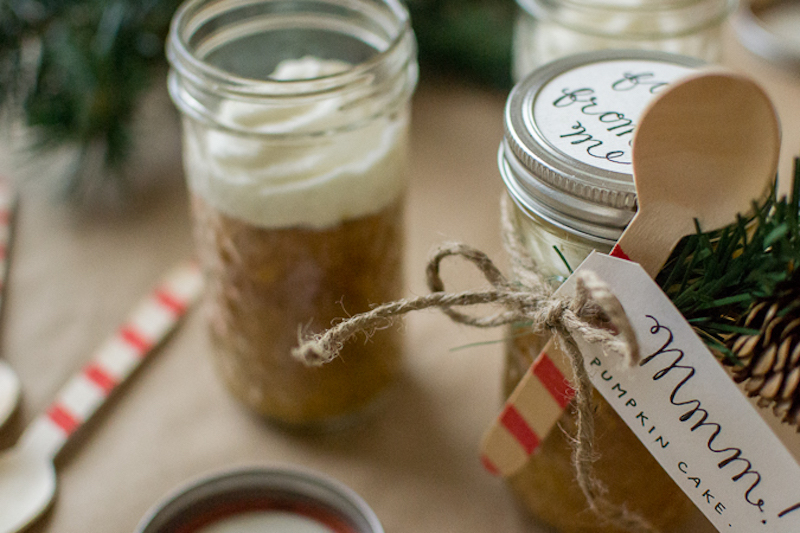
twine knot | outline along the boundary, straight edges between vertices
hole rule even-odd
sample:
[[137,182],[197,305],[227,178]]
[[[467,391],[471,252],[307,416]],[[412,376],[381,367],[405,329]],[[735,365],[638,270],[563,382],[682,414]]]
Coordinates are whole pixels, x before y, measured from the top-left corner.
[[565,313],[570,312],[570,306],[562,300],[554,300],[545,305],[542,311],[542,326],[550,330],[558,328],[563,322]]

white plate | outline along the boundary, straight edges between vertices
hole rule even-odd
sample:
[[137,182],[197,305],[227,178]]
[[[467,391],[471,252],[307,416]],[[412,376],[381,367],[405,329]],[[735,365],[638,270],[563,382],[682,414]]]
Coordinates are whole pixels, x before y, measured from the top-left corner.
[[739,41],[750,51],[781,67],[800,72],[800,0],[753,0],[744,2],[733,18],[732,23]]

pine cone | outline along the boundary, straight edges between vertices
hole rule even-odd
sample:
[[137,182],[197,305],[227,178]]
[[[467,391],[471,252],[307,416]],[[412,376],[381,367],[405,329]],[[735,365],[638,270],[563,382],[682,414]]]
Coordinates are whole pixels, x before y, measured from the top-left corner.
[[751,307],[741,324],[745,327],[760,330],[756,335],[739,335],[729,339],[728,346],[739,360],[725,362],[734,366],[733,372],[735,381],[744,384],[744,388],[751,397],[758,396],[758,404],[763,407],[772,406],[774,413],[785,423],[797,426],[800,433],[800,276],[796,270],[792,277],[779,285],[773,296],[760,300]]

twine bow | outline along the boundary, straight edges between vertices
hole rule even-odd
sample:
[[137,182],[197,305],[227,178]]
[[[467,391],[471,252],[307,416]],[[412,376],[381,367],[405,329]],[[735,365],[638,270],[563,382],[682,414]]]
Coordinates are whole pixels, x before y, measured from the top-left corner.
[[[547,285],[543,283],[533,286],[508,281],[485,253],[463,244],[448,244],[438,249],[429,262],[427,269],[427,283],[431,294],[411,299],[404,299],[380,305],[367,312],[343,320],[324,332],[304,337],[300,333],[300,345],[291,351],[293,356],[309,366],[320,366],[334,359],[348,339],[359,333],[369,334],[389,326],[395,317],[412,312],[434,307],[438,308],[456,322],[475,327],[488,328],[523,322],[530,324],[536,334],[548,330],[563,339],[571,338],[571,330],[580,332],[587,341],[603,343],[607,349],[622,355],[631,363],[638,361],[638,347],[635,336],[620,303],[607,287],[594,273],[586,271],[577,274],[577,289],[575,298],[555,298]],[[473,290],[455,293],[446,292],[440,273],[441,261],[450,256],[458,256],[475,264],[492,286],[485,290]],[[503,309],[489,316],[473,317],[454,308],[496,303]],[[595,324],[603,317],[613,326],[612,330]]]
[[[603,281],[590,271],[581,271],[576,274],[576,291],[573,297],[554,296],[553,292],[526,251],[508,205],[508,200],[503,198],[504,245],[509,254],[515,281],[509,281],[483,252],[463,244],[442,245],[432,256],[426,270],[429,295],[382,304],[369,311],[343,320],[322,333],[305,336],[299,331],[299,346],[292,350],[292,356],[310,366],[319,366],[334,359],[348,339],[359,333],[369,335],[392,324],[394,318],[415,311],[431,308],[438,308],[456,322],[475,327],[486,328],[518,323],[530,324],[533,333],[549,332],[558,340],[563,351],[569,357],[575,377],[574,397],[577,432],[574,438],[573,460],[578,484],[586,497],[589,507],[606,520],[629,531],[644,532],[655,531],[642,518],[606,500],[604,486],[592,475],[592,464],[595,460],[593,410],[591,398],[592,386],[584,365],[583,357],[572,336],[578,332],[588,343],[600,343],[606,352],[613,352],[624,357],[629,365],[639,361],[639,350],[635,334],[620,303]],[[474,264],[490,284],[491,288],[453,293],[447,292],[440,274],[441,263],[447,257],[459,257]],[[487,316],[471,316],[455,308],[495,303],[501,310]]]

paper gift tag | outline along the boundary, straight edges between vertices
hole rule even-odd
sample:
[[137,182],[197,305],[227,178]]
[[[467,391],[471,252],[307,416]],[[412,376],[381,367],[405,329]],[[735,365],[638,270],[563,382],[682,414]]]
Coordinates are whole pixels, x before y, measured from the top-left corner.
[[[797,533],[800,529],[800,466],[710,352],[668,298],[639,265],[594,252],[577,270],[592,270],[606,283],[622,304],[637,336],[641,352],[641,362],[629,368],[618,354],[604,354],[598,345],[590,345],[574,332],[593,384],[631,429],[663,468],[719,531],[734,533]],[[576,279],[572,275],[563,286],[567,295],[574,292]]]

